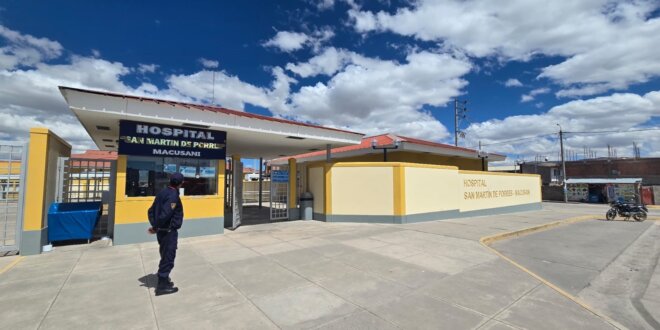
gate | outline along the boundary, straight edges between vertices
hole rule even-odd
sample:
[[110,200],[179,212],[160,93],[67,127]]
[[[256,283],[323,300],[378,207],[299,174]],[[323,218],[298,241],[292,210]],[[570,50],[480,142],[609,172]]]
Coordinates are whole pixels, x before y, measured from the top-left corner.
[[0,145],[0,254],[4,253],[18,251],[22,226],[22,221],[24,194],[23,195],[27,164],[27,143],[20,143],[2,142]]
[[289,208],[288,204],[289,196],[289,172],[286,170],[276,170],[271,172],[270,195],[270,220],[289,220]]
[[232,204],[232,224],[231,229],[236,229],[242,224],[243,206],[243,165],[241,161],[235,162],[232,161]]
[[65,203],[86,202],[102,202],[102,215],[94,230],[94,237],[98,238],[107,237],[112,237],[114,226],[114,215],[115,193],[116,177],[115,179],[116,167],[116,160],[98,160],[90,159],[61,157],[58,162],[58,176],[56,201]]

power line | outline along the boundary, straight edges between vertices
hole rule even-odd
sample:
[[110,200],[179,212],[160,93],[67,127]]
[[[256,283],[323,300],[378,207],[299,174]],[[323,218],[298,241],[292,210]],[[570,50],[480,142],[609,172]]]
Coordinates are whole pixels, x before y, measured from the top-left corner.
[[481,144],[482,148],[484,146],[498,145],[501,144],[505,144],[509,143],[514,142],[529,140],[538,138],[558,134],[556,133],[548,133],[544,134],[526,137],[513,139],[501,141],[485,144]]
[[568,134],[601,134],[622,133],[634,132],[647,131],[651,131],[660,130],[660,127],[656,128],[638,129],[633,130],[621,131],[622,130],[601,131],[566,131],[563,133]]
[[[618,130],[604,131],[564,131],[563,134],[602,134],[623,133],[660,130],[660,127],[656,128],[639,129],[623,131]],[[481,144],[482,147],[487,146],[504,144],[523,141],[544,137],[558,134],[553,132],[554,133],[549,133],[532,136],[501,141],[493,142],[494,143]]]

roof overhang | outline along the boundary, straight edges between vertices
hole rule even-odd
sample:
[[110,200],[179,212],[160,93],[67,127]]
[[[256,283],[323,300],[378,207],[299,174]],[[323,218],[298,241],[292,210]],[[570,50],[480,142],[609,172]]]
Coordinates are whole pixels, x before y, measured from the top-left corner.
[[[412,152],[431,154],[449,157],[456,157],[478,159],[479,155],[477,151],[468,149],[458,148],[460,149],[439,147],[433,146],[423,145],[415,143],[402,141],[397,149],[390,149],[389,152],[405,151]],[[339,159],[372,154],[382,154],[384,150],[368,147],[359,149],[337,152],[333,152],[331,156],[332,159]],[[297,162],[302,163],[320,161],[326,159],[326,154],[297,158]],[[494,161],[502,161],[507,158],[503,155],[488,153],[486,158],[489,162]],[[280,158],[281,159],[274,159],[271,163],[274,165],[284,165],[288,160]]]
[[[102,92],[65,87],[59,88],[69,106],[100,150],[117,151],[117,142],[119,138],[119,120],[128,120],[185,127],[195,127],[227,132],[227,155],[239,155],[244,158],[257,158],[262,157],[268,159],[283,157],[324,149],[329,145],[336,147],[360,144],[363,134],[270,117],[251,114],[222,108]],[[109,128],[101,130],[98,126]]]

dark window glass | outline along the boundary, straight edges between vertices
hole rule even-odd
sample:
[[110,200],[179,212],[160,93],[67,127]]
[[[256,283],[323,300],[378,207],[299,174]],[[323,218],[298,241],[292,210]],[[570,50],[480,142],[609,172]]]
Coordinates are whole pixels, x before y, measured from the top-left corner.
[[126,183],[126,194],[128,197],[147,196],[155,196],[156,193],[168,185],[170,174],[176,172],[182,173],[184,177],[184,182],[182,186],[184,190],[184,195],[215,195],[217,192],[217,160],[197,159],[189,159],[165,157],[157,157],[127,156]]

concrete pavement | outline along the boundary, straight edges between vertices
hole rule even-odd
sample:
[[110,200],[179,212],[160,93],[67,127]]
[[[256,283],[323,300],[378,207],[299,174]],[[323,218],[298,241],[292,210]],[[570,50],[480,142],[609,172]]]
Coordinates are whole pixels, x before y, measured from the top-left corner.
[[408,329],[469,328],[492,329],[526,328],[541,329],[572,328],[600,329],[611,328],[608,323],[552,290],[483,247],[478,240],[483,236],[515,230],[585,214],[594,214],[593,209],[549,204],[542,211],[401,225],[392,225],[298,221],[243,227],[223,235],[181,239],[173,277],[181,292],[168,296],[154,297],[153,291],[158,254],[156,243],[108,247],[101,241],[85,246],[60,247],[48,254],[28,257],[0,276],[0,328],[22,329],[79,328],[120,328],[139,329],[172,328],[291,329],[304,328],[327,329]]
[[[491,246],[514,261],[580,299],[601,312],[630,329],[660,329],[659,317],[653,315],[660,305],[660,286],[655,285],[660,279],[660,270],[656,269],[660,255],[660,227],[657,222],[648,221],[644,222],[591,220],[528,235],[514,239],[497,242]],[[650,285],[652,278],[655,278],[654,284]]]

